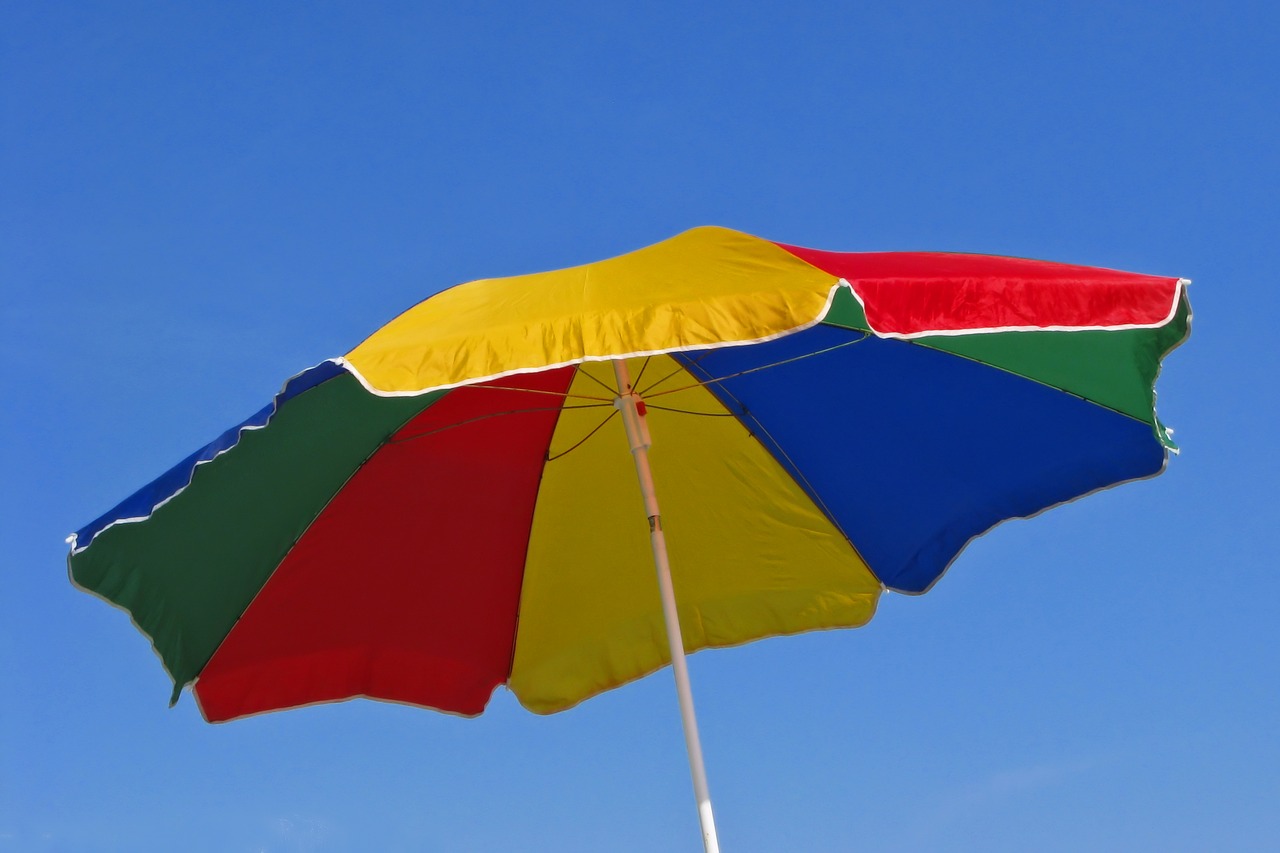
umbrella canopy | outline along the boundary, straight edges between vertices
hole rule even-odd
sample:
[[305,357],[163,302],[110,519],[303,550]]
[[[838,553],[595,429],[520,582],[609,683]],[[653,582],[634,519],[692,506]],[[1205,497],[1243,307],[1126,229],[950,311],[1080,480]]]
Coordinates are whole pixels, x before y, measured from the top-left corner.
[[937,253],[829,253],[781,245],[724,229],[700,228],[622,257],[550,273],[472,282],[437,294],[399,316],[349,353],[293,377],[271,403],[72,536],[72,581],[125,609],[154,645],[178,692],[189,683],[206,719],[218,721],[289,706],[367,696],[469,715],[481,713],[493,688],[503,683],[533,712],[554,712],[655,670],[669,661],[653,571],[610,361],[625,358],[647,413],[686,650],[734,645],[766,636],[865,624],[882,590],[927,591],[969,540],[1007,518],[1026,516],[1100,488],[1160,472],[1172,443],[1155,415],[1153,385],[1161,360],[1189,331],[1185,281],[1020,259]]
[[[1162,357],[1187,336],[1190,314],[1184,280],[1020,259],[937,253],[832,253],[779,244],[725,229],[700,228],[618,258],[549,273],[473,282],[437,294],[402,314],[350,352],[291,378],[273,402],[71,537],[73,582],[123,608],[150,639],[179,691],[188,684],[209,721],[362,695],[474,716],[503,683],[533,712],[551,713],[656,670],[673,659],[646,538],[667,537],[683,650],[733,645],[772,635],[865,624],[884,589],[919,594],[933,585],[968,541],[1005,519],[1025,517],[1098,489],[1161,472],[1173,443],[1154,413],[1154,385]],[[629,447],[647,460],[665,511],[637,489]]]

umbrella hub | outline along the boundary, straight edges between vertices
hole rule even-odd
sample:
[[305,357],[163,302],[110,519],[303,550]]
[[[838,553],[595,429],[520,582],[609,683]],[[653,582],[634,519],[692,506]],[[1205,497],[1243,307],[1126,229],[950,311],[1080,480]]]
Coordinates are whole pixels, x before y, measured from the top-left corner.
[[621,393],[613,401],[614,408],[620,411],[633,455],[641,450],[647,450],[652,444],[647,425],[647,408],[641,395],[627,384],[625,393]]

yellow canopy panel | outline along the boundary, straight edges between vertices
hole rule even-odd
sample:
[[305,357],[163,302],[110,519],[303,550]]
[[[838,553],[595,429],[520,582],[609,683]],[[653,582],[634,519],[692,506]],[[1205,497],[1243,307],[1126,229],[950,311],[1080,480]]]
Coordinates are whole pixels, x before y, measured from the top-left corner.
[[389,322],[345,357],[370,389],[382,394],[411,394],[560,365],[764,340],[816,323],[824,313],[837,279],[768,241],[721,227],[700,227],[631,253],[582,266],[542,273],[469,282],[432,296]]

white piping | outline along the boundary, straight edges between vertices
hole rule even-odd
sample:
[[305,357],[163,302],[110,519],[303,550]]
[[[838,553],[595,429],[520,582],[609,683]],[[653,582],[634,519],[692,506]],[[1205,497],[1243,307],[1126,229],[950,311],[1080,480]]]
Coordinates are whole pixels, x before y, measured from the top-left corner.
[[823,306],[816,318],[791,328],[756,338],[714,342],[610,354],[585,354],[568,360],[531,367],[516,368],[478,377],[473,377],[453,382],[427,386],[421,389],[401,391],[386,391],[373,386],[350,361],[343,356],[333,360],[351,372],[370,393],[385,397],[416,396],[432,392],[479,384],[513,376],[547,371],[590,362],[607,362],[622,359],[640,358],[680,352],[696,352],[765,343],[807,330],[821,323],[829,311],[840,286],[849,286],[845,279],[840,279],[831,287]]
[[220,450],[208,459],[197,460],[193,465],[186,483],[181,486],[168,496],[156,503],[146,515],[113,520],[96,532],[90,542],[82,547],[77,544],[78,533],[72,533],[65,540],[71,547],[71,556],[81,553],[89,547],[105,531],[119,524],[135,523],[147,520],[160,508],[175,498],[189,487],[198,467],[214,460],[238,446],[244,433],[265,428],[278,412],[279,405],[277,401],[279,397],[293,380],[329,361],[344,367],[343,359],[337,358],[329,358],[288,378],[282,386],[280,392],[273,396],[272,410],[262,424],[255,424],[240,426],[234,442]]

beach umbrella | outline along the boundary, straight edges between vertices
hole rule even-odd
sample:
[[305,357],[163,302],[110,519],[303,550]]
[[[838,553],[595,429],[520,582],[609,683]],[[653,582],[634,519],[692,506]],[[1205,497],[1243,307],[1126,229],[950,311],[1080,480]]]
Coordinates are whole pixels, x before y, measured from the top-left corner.
[[500,684],[533,712],[551,714],[673,663],[705,846],[717,845],[684,654],[776,635],[865,624],[883,591],[928,591],[970,540],[1008,518],[1025,517],[1108,486],[1159,474],[1174,446],[1153,405],[1160,360],[1188,334],[1186,280],[1022,259],[950,253],[838,253],[799,248],[720,228],[699,228],[620,257],[547,273],[470,282],[438,293],[404,312],[348,353],[293,376],[272,402],[70,537],[73,583],[124,609],[151,642],[173,681],[172,701],[189,685],[205,719],[220,721],[285,708],[363,696],[476,716]]

